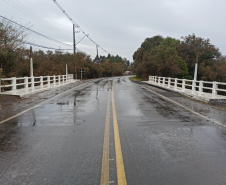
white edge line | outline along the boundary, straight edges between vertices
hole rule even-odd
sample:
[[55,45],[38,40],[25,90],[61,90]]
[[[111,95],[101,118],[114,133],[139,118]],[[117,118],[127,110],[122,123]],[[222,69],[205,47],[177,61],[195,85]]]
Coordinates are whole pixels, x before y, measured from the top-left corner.
[[[2,121],[0,121],[0,124],[4,123],[23,114],[43,104],[53,99],[66,93],[70,91],[76,89],[74,88],[79,88],[77,87],[87,84],[85,83],[89,83],[87,82],[84,83],[79,85],[60,94],[57,95],[45,101],[44,101],[41,103],[34,106],[19,113],[14,115],[15,116],[12,116]],[[100,79],[96,79],[88,82],[92,82],[98,80]]]
[[200,113],[194,111],[179,103],[164,96],[152,90],[150,90],[150,89],[138,84],[136,84],[146,89],[156,95],[157,95],[162,98],[170,102],[183,108],[194,114],[199,116],[212,122],[221,126],[226,127],[226,125],[223,124],[219,122],[209,118],[201,114],[198,114]]

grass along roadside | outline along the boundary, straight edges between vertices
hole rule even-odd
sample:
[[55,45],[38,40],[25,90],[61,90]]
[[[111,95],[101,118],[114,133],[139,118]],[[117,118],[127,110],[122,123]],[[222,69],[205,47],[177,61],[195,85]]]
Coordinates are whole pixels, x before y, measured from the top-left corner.
[[133,76],[128,78],[132,81],[141,81],[141,79],[136,76]]

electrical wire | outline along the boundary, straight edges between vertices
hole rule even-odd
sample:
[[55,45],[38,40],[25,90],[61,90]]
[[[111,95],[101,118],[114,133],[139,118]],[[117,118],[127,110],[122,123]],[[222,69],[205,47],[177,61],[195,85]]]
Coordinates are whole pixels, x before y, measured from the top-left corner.
[[54,39],[45,35],[30,29],[31,28],[26,27],[11,20],[6,18],[6,17],[0,15],[1,18],[6,20],[16,25],[26,29],[27,30],[37,35],[49,40],[57,43],[63,45],[68,46],[72,46],[72,45],[64,43],[60,41]]
[[[31,45],[37,47],[48,49],[53,50],[60,50],[65,51],[74,50],[72,49],[66,49],[56,48],[45,46],[30,42],[21,42],[24,44]],[[92,56],[93,58],[93,56],[88,54],[80,49],[77,48],[76,51],[77,49],[79,53],[80,52],[84,53],[88,56]]]
[[2,0],[19,11],[36,22],[52,32],[56,33],[56,31],[59,33],[63,34],[63,32],[62,32],[54,26],[46,21],[29,9],[24,5],[20,2],[19,1],[15,2],[15,0]]
[[96,45],[104,51],[109,54],[111,53],[108,52],[103,48],[99,45],[86,34],[88,33],[85,33],[85,31],[71,18],[67,13],[60,5],[56,0],[53,0],[54,2],[58,7],[68,18],[76,27],[77,29],[81,31],[84,35],[86,35],[87,38]]
[[63,49],[50,47],[37,44],[29,42],[23,42],[21,43],[26,44],[34,46],[43,48],[47,49],[58,50],[74,50],[72,49]]

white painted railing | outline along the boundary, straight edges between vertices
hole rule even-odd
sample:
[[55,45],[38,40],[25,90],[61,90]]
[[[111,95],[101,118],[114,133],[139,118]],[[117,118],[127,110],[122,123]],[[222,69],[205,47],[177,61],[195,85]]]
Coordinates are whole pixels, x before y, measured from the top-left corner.
[[10,78],[0,78],[0,94],[18,95],[23,96],[28,94],[35,93],[39,91],[43,91],[48,89],[64,85],[72,82],[73,80],[73,75],[71,74],[67,75],[42,76],[36,77],[22,77],[18,78],[14,77]]
[[184,79],[173,78],[167,77],[149,76],[149,83],[150,83],[154,85],[162,87],[166,89],[169,89],[189,95],[194,97],[198,99],[206,100],[207,101],[211,99],[226,99],[226,83],[217,82],[199,81],[190,80]]

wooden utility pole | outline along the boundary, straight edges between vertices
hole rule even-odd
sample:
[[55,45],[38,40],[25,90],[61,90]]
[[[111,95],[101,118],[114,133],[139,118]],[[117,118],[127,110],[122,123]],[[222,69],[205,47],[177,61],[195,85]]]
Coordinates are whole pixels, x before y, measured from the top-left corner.
[[73,51],[74,57],[74,79],[77,79],[76,63],[76,46],[75,33],[75,26],[73,23],[73,47],[74,53]]
[[30,46],[30,77],[33,77],[33,64],[32,51],[32,46]]

